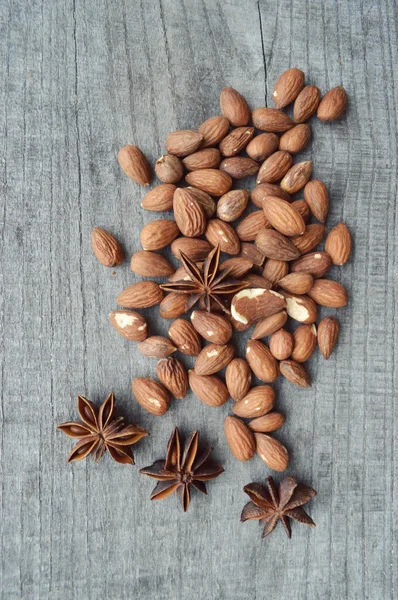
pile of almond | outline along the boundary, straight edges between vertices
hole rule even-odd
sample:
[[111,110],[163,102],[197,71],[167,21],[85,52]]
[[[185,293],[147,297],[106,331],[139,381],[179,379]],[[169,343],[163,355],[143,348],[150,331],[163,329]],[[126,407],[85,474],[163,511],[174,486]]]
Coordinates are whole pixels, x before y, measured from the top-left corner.
[[[227,314],[215,305],[208,313],[200,306],[190,314],[190,320],[181,317],[186,310],[187,295],[175,291],[166,295],[157,282],[143,279],[120,292],[116,303],[124,308],[110,313],[110,323],[125,338],[138,342],[138,349],[145,356],[160,359],[156,368],[157,380],[144,377],[135,379],[132,384],[133,393],[140,405],[154,415],[163,415],[169,408],[171,397],[184,398],[189,387],[202,402],[214,407],[221,406],[231,397],[234,416],[226,416],[224,429],[228,444],[236,459],[248,461],[256,452],[271,469],[282,471],[288,467],[289,457],[286,448],[270,434],[284,424],[284,416],[274,410],[275,394],[270,384],[281,374],[293,384],[307,388],[311,383],[305,364],[318,345],[323,356],[329,358],[338,339],[339,323],[335,316],[322,318],[317,324],[319,306],[338,308],[347,305],[347,292],[340,283],[326,277],[332,264],[341,265],[348,261],[351,250],[351,236],[345,224],[340,222],[327,235],[323,250],[317,250],[326,234],[329,197],[326,185],[320,179],[312,179],[312,161],[295,162],[295,157],[308,143],[311,137],[310,117],[316,113],[321,122],[339,119],[346,110],[347,96],[343,87],[332,88],[322,97],[318,87],[305,84],[304,72],[293,67],[284,72],[276,82],[273,97],[276,108],[258,108],[252,111],[243,96],[231,88],[223,88],[220,99],[222,116],[213,116],[196,129],[171,132],[165,143],[167,153],[156,160],[155,171],[161,183],[148,192],[141,203],[144,209],[155,212],[171,211],[174,218],[151,220],[140,232],[141,248],[131,258],[131,270],[139,276],[168,278],[169,282],[189,280],[183,266],[175,267],[160,251],[170,246],[172,255],[179,261],[181,250],[200,270],[209,252],[218,245],[228,257],[218,265],[220,272],[228,268],[230,277],[247,282],[247,286],[229,299]],[[139,147],[128,145],[120,150],[118,157],[123,171],[138,184],[145,186],[151,182],[151,168]],[[91,245],[98,260],[106,266],[120,265],[124,257],[119,242],[104,229],[94,228]],[[167,338],[149,334],[147,319],[135,310],[157,305],[163,318],[172,319]],[[245,358],[236,358],[232,334],[252,328]],[[232,189],[234,180],[256,176],[256,185],[251,189]],[[180,359],[169,356],[177,352],[196,358],[194,367],[188,373]],[[282,109],[294,102],[292,118]],[[252,374],[263,383],[252,388]],[[225,367],[225,381],[217,375]]]

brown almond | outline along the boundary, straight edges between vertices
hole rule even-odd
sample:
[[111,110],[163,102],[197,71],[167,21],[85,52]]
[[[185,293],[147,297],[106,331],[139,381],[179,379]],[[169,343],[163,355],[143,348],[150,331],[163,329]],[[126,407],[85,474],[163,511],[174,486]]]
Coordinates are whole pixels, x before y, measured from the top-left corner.
[[322,122],[330,121],[334,121],[338,119],[346,112],[347,104],[347,95],[344,87],[338,86],[328,91],[323,97],[319,104],[317,111],[317,116]]
[[240,217],[244,211],[247,205],[249,196],[247,190],[231,190],[220,198],[217,204],[217,217],[226,222],[230,222],[234,221]]
[[248,392],[251,386],[251,370],[246,360],[239,358],[235,358],[227,365],[225,376],[227,388],[231,397],[236,401],[241,400]]
[[143,341],[138,344],[138,349],[144,356],[152,358],[163,358],[168,356],[176,351],[176,347],[166,338],[162,336],[150,336]]
[[280,279],[281,279],[287,275],[289,271],[289,266],[288,262],[282,260],[268,259],[265,264],[263,270],[263,276],[271,282],[272,287],[276,287]]
[[276,380],[279,375],[279,367],[277,361],[265,344],[257,340],[249,339],[246,348],[246,358],[254,374],[261,380],[265,382],[271,382]]
[[202,148],[206,148],[210,146],[215,146],[220,143],[222,139],[226,136],[230,125],[228,119],[223,116],[216,116],[208,119],[198,128],[198,132],[203,136]]
[[199,375],[193,370],[189,370],[188,374],[190,387],[195,395],[206,405],[214,407],[222,406],[229,399],[229,393],[224,383],[215,375],[209,375],[205,376]]
[[174,319],[180,316],[186,312],[186,296],[183,294],[179,294],[175,292],[171,292],[166,295],[160,304],[159,309],[161,317],[165,319]]
[[165,154],[158,159],[155,164],[155,171],[158,178],[162,181],[170,184],[178,182],[182,177],[184,172],[182,163],[177,156],[170,154]]
[[288,261],[293,260],[299,257],[299,253],[297,249],[289,239],[276,230],[263,228],[258,234],[255,241],[256,245],[263,254],[267,257],[275,260]]
[[334,308],[342,307],[348,304],[347,292],[343,285],[336,281],[324,279],[316,279],[311,289],[308,294],[318,305]]
[[176,399],[181,399],[186,397],[188,390],[188,376],[184,366],[178,359],[173,357],[171,358],[163,358],[157,363],[156,370],[157,375],[161,382],[170,392]]
[[299,322],[310,324],[315,323],[317,316],[317,307],[314,301],[308,295],[297,295],[286,292],[282,292],[286,300],[286,311],[291,318]]
[[186,188],[193,194],[197,202],[203,209],[205,213],[207,218],[211,218],[215,214],[216,210],[216,204],[212,197],[204,191],[191,186]]
[[303,365],[293,360],[286,360],[280,362],[280,371],[283,376],[291,382],[301,387],[311,387],[311,379],[308,373]]
[[191,313],[191,322],[196,331],[206,340],[219,345],[225,345],[230,339],[232,335],[232,325],[224,316],[214,313],[210,313],[206,311],[196,310]]
[[326,220],[329,208],[329,197],[327,189],[323,182],[319,180],[312,180],[305,185],[304,192],[304,198],[308,205],[314,217],[322,223]]
[[222,89],[220,96],[220,106],[222,114],[227,118],[230,123],[236,127],[245,126],[250,121],[251,112],[247,102],[241,94],[231,87],[226,87]]
[[208,221],[207,227],[205,232],[205,236],[208,241],[213,247],[220,246],[222,252],[232,255],[238,254],[240,250],[240,241],[234,229],[227,223],[218,219],[213,219]]
[[328,360],[332,353],[338,338],[340,326],[338,319],[333,316],[329,316],[331,317],[326,317],[321,320],[318,326],[318,343],[321,353],[326,360]]
[[231,323],[234,330],[234,331],[238,331],[240,332],[245,331],[251,327],[251,323],[245,324],[235,320],[232,316],[229,316],[229,319]]
[[291,263],[291,269],[292,273],[310,273],[315,278],[323,277],[330,269],[332,262],[330,256],[325,252],[312,252],[304,255]]
[[300,324],[293,333],[294,346],[291,355],[291,359],[297,362],[302,363],[307,361],[315,350],[317,339],[317,333],[315,324],[310,325],[308,324]]
[[199,354],[196,359],[194,367],[195,372],[199,375],[211,375],[223,369],[232,359],[234,355],[234,346],[230,344],[221,345],[211,343],[204,347]]
[[302,217],[289,202],[273,196],[267,196],[263,203],[263,210],[266,218],[271,225],[279,232],[286,236],[290,236],[301,235],[305,230],[305,224]]
[[300,69],[294,68],[289,68],[280,75],[275,83],[274,90],[272,95],[275,106],[280,109],[285,107],[295,100],[303,88],[304,86],[305,75]]
[[203,135],[196,131],[190,130],[178,130],[169,134],[166,139],[165,145],[168,153],[180,157],[184,157],[195,152],[201,145],[203,141]]
[[224,423],[224,430],[227,443],[233,455],[240,461],[246,461],[251,459],[255,453],[256,447],[254,436],[252,432],[248,428],[240,419],[230,416],[226,416]]
[[292,166],[290,170],[286,174],[282,180],[280,184],[281,188],[290,194],[293,194],[297,192],[305,186],[310,178],[312,171],[312,161],[303,161]]
[[255,432],[261,432],[263,433],[272,432],[278,429],[284,425],[285,419],[284,415],[278,412],[272,411],[265,415],[252,419],[248,424],[249,429]]
[[217,168],[221,161],[221,155],[219,150],[215,148],[205,148],[185,157],[182,162],[187,170],[192,171],[200,169]]
[[231,315],[237,321],[243,324],[251,324],[265,318],[282,310],[286,304],[284,298],[278,293],[268,289],[258,288],[251,288],[242,290],[233,296],[231,303]]
[[275,196],[283,199],[287,201],[291,201],[291,196],[281,189],[279,185],[264,182],[257,185],[250,193],[250,198],[254,205],[262,209],[264,200],[268,196]]
[[132,271],[142,276],[156,277],[169,276],[175,272],[174,268],[166,258],[158,253],[143,250],[135,252],[131,259],[130,267]]
[[183,252],[190,259],[195,262],[200,261],[205,259],[212,249],[211,244],[205,240],[182,237],[173,241],[171,245],[171,252],[176,258],[180,259],[180,252]]
[[121,334],[124,338],[128,340],[141,342],[141,341],[145,340],[148,334],[148,326],[146,318],[138,312],[127,310],[114,310],[109,315],[109,321],[116,331]]
[[251,337],[254,339],[258,339],[263,338],[274,333],[284,326],[286,322],[288,317],[287,312],[284,310],[262,320],[257,323],[252,333]]
[[263,131],[274,133],[279,133],[284,132],[290,129],[295,125],[291,118],[287,114],[280,110],[271,108],[266,108],[262,107],[254,110],[252,114],[252,120],[255,127]]
[[228,270],[228,275],[233,278],[240,279],[244,277],[253,267],[253,262],[246,258],[242,257],[234,257],[222,262],[219,266],[220,271]]
[[275,393],[273,388],[269,385],[255,386],[240,400],[239,400],[232,406],[232,410],[236,416],[243,418],[251,418],[261,416],[269,412],[273,408],[275,400]]
[[161,184],[156,186],[146,194],[141,204],[141,207],[147,210],[155,212],[161,212],[171,210],[173,205],[173,197],[176,187],[174,184]]
[[201,342],[198,334],[190,322],[184,319],[176,319],[170,326],[168,332],[168,336],[180,352],[189,356],[198,356],[201,351]]
[[[184,265],[181,265],[173,274],[168,277],[168,281],[171,282],[181,281],[182,280],[187,281],[191,281],[190,277],[187,273],[185,269]],[[202,269],[203,265],[203,261],[200,261],[195,263],[198,268]]]
[[295,237],[291,240],[298,250],[301,255],[308,254],[306,253],[310,252],[320,244],[324,236],[326,230],[324,225],[320,224],[311,224],[306,226],[305,232],[300,236]]
[[258,210],[251,213],[240,222],[236,229],[236,232],[241,241],[254,241],[258,234],[261,229],[271,227],[267,220],[263,211]]
[[136,145],[126,145],[119,150],[118,155],[118,160],[121,167],[125,174],[141,186],[148,186],[151,180],[151,170],[148,162],[142,151]]
[[294,154],[301,152],[305,148],[309,141],[311,137],[311,127],[307,124],[299,124],[283,134],[280,139],[279,144],[279,149]]
[[311,288],[313,284],[313,278],[311,274],[303,272],[293,272],[280,279],[278,283],[280,287],[294,294],[306,294]]
[[258,455],[268,467],[276,471],[281,472],[285,471],[287,469],[289,462],[289,455],[287,449],[276,439],[263,433],[254,433],[256,445],[256,450]]
[[301,200],[296,200],[291,203],[291,205],[302,217],[305,224],[307,224],[310,219],[311,215],[311,212],[305,200],[299,199]]
[[246,258],[250,260],[254,265],[260,266],[264,263],[265,257],[257,247],[253,243],[241,242],[241,256]]
[[254,160],[259,162],[263,161],[267,158],[277,150],[279,145],[279,139],[277,135],[273,133],[264,133],[254,137],[249,143],[246,148],[246,152],[250,158]]
[[157,283],[152,281],[140,281],[125,288],[119,295],[116,300],[118,304],[127,308],[145,308],[153,306],[161,302],[163,298],[163,292]]
[[175,221],[165,219],[161,219],[150,222],[144,226],[140,233],[140,240],[143,250],[155,251],[163,248],[167,246],[176,239],[180,232],[180,231]]
[[231,157],[235,156],[245,148],[252,138],[254,134],[254,128],[250,127],[239,127],[232,130],[221,142],[219,146],[220,152],[226,157]]
[[259,169],[259,164],[255,161],[248,157],[234,156],[235,157],[226,158],[222,161],[219,168],[223,172],[228,173],[231,177],[235,179],[239,179],[247,177],[255,174]]
[[91,236],[92,249],[98,261],[105,266],[112,267],[119,265],[124,261],[124,253],[120,244],[115,237],[104,229],[96,226],[92,231]]
[[231,189],[232,183],[231,177],[226,173],[217,169],[202,169],[188,173],[185,178],[189,185],[193,186],[202,190],[211,195],[218,197],[224,195]]
[[256,184],[267,183],[274,183],[281,180],[286,174],[292,166],[293,162],[292,156],[287,152],[279,150],[266,159],[260,168],[257,177]]
[[325,250],[331,258],[334,265],[343,265],[348,261],[351,253],[352,242],[350,233],[347,227],[344,223],[338,223],[329,233],[325,242]]
[[203,209],[197,201],[194,195],[188,188],[177,188],[174,194],[173,201],[173,210],[175,219],[178,227],[182,234],[187,237],[197,237],[203,234],[206,228],[207,221],[205,213]]
[[296,123],[303,123],[309,119],[316,111],[318,107],[320,100],[321,96],[320,91],[317,87],[312,85],[307,85],[309,86],[305,86],[295,100],[293,112],[294,119]]
[[132,383],[132,387],[133,393],[138,403],[146,410],[153,415],[160,416],[166,413],[170,404],[170,395],[167,389],[160,383],[151,378],[140,377],[133,380]]
[[267,290],[271,290],[272,286],[270,281],[264,277],[254,273],[249,273],[244,276],[244,281],[248,284],[247,288],[254,288]]
[[293,338],[291,334],[287,331],[283,329],[279,329],[278,331],[272,334],[269,343],[269,348],[273,356],[278,360],[283,360],[287,359],[291,355],[293,348]]

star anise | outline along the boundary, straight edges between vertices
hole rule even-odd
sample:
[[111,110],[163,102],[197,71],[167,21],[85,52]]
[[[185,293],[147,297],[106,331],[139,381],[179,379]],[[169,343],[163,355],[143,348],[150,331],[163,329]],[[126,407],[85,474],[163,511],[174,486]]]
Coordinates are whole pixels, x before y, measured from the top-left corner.
[[291,533],[290,518],[309,525],[315,527],[315,523],[304,510],[302,506],[318,493],[312,488],[302,484],[298,484],[293,477],[286,477],[279,483],[278,490],[272,477],[268,477],[266,481],[267,490],[263,485],[256,483],[250,483],[244,487],[244,491],[249,495],[251,502],[247,503],[243,509],[241,516],[241,521],[252,520],[259,520],[261,525],[264,525],[262,537],[269,535],[275,528],[280,519],[289,538],[291,537]]
[[63,423],[56,427],[69,436],[79,440],[73,448],[67,461],[70,462],[81,460],[92,454],[94,460],[98,462],[107,450],[115,461],[122,464],[134,464],[133,455],[129,453],[128,447],[133,445],[149,433],[145,429],[136,425],[125,425],[123,416],[112,420],[115,401],[113,392],[105,400],[99,408],[83,397],[78,396],[78,410],[81,421]]
[[224,470],[220,465],[211,462],[209,458],[212,448],[206,448],[199,453],[198,449],[199,435],[198,431],[192,432],[184,444],[184,449],[181,457],[181,444],[179,430],[175,427],[168,444],[166,459],[157,461],[152,465],[140,470],[141,473],[153,478],[159,480],[151,495],[151,500],[160,500],[166,498],[176,491],[185,513],[188,509],[190,502],[190,486],[207,495],[206,487],[204,482],[218,477]]
[[170,283],[164,284],[160,286],[164,291],[185,294],[189,296],[186,303],[185,310],[190,310],[199,300],[203,300],[204,308],[211,313],[212,302],[221,308],[224,312],[229,313],[228,309],[223,301],[223,295],[229,295],[234,294],[247,287],[247,283],[228,277],[230,273],[231,269],[226,269],[223,271],[219,272],[220,251],[220,246],[216,246],[208,255],[201,269],[182,252],[180,252],[181,261],[190,280],[182,280]]

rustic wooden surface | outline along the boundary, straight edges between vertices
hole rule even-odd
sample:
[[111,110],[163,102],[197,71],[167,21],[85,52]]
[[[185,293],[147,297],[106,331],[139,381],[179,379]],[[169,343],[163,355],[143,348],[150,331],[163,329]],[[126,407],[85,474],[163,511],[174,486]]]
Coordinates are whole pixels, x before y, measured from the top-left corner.
[[[3,599],[204,599],[208,600],[299,599],[397,599],[397,433],[396,328],[397,228],[397,4],[392,0],[324,0],[319,2],[302,0],[130,0],[4,0],[0,3],[1,259],[1,419],[1,587]],[[278,384],[279,405],[287,415],[287,423],[278,435],[292,451],[291,474],[317,488],[319,495],[308,508],[317,525],[315,531],[295,523],[291,542],[280,528],[263,542],[257,523],[239,524],[240,511],[247,499],[241,488],[251,480],[260,481],[270,473],[258,459],[242,465],[229,455],[221,428],[229,407],[210,409],[191,396],[176,403],[162,420],[144,413],[131,396],[131,377],[154,373],[155,362],[141,358],[135,347],[119,337],[106,321],[119,290],[135,280],[126,263],[113,274],[94,260],[90,247],[91,227],[102,224],[121,239],[129,256],[139,247],[138,231],[155,216],[140,209],[143,191],[121,174],[115,157],[119,146],[134,141],[154,160],[162,153],[164,137],[175,128],[195,127],[218,111],[219,91],[225,84],[237,87],[254,107],[270,103],[274,79],[288,66],[300,66],[322,91],[342,83],[351,98],[347,118],[330,126],[313,121],[314,143],[304,156],[313,156],[315,175],[328,183],[332,204],[328,226],[344,219],[353,233],[356,248],[349,264],[331,273],[349,288],[350,305],[338,313],[343,328],[338,349],[328,363],[317,356],[310,361],[314,384],[310,390],[298,390],[286,382]],[[82,394],[99,403],[113,388],[121,411],[152,433],[135,448],[137,467],[122,467],[107,458],[97,465],[90,461],[66,465],[71,442],[54,428],[56,423],[76,417],[76,396]],[[149,502],[152,481],[139,475],[137,469],[162,456],[171,430],[176,422],[185,433],[199,427],[227,471],[208,486],[208,498],[194,496],[189,513],[179,511],[174,498],[158,503]],[[149,312],[158,333],[168,329],[153,309]]]

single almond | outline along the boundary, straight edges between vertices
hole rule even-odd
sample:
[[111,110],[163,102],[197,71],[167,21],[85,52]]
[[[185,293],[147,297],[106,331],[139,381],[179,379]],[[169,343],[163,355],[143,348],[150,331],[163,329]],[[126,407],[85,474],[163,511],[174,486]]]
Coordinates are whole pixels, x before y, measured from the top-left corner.
[[150,222],[144,226],[140,233],[140,240],[143,250],[155,251],[163,248],[167,246],[176,239],[180,232],[179,228],[174,220],[161,219]]
[[328,91],[323,97],[319,104],[317,111],[317,116],[322,122],[330,121],[334,121],[338,119],[346,112],[347,104],[347,95],[344,87],[338,86]]
[[266,108],[262,107],[254,110],[252,114],[252,120],[255,127],[263,131],[274,133],[279,133],[284,132],[290,129],[295,125],[291,118],[287,114],[280,110],[271,108]]
[[144,356],[154,358],[163,358],[168,356],[176,351],[176,347],[166,338],[162,336],[150,336],[143,341],[138,344],[138,349]]
[[186,296],[175,292],[171,292],[166,295],[160,304],[159,309],[161,317],[165,319],[174,319],[179,317],[186,312]]
[[262,320],[257,323],[252,333],[251,337],[254,339],[258,339],[263,338],[274,333],[280,329],[284,326],[286,322],[288,317],[287,312],[284,310]]
[[272,334],[269,343],[269,348],[273,356],[278,360],[283,360],[287,359],[291,355],[293,348],[293,338],[291,334],[287,331],[283,329],[279,329],[278,331]]
[[170,404],[170,395],[167,389],[160,383],[151,378],[138,377],[132,381],[132,391],[138,403],[146,410],[153,415],[160,416],[166,413]]
[[168,260],[163,256],[157,253],[145,250],[141,250],[134,253],[131,259],[130,267],[132,271],[142,276],[156,277],[169,276],[175,272],[174,268]]
[[246,152],[250,158],[254,160],[259,162],[263,161],[267,158],[277,150],[279,145],[279,139],[277,135],[273,133],[264,133],[254,137],[249,143],[246,148]]
[[320,100],[321,96],[320,91],[317,87],[312,85],[307,85],[309,86],[305,86],[295,100],[293,112],[294,119],[296,123],[303,123],[309,119],[316,111],[318,107]]
[[327,189],[323,182],[319,180],[312,180],[305,185],[304,192],[304,198],[308,205],[314,217],[322,223],[326,220],[329,208],[329,197]]
[[211,218],[215,214],[216,210],[216,204],[212,197],[204,191],[194,187],[190,186],[186,188],[194,195],[197,202],[203,209],[205,213],[207,218]]
[[339,322],[335,316],[331,316],[329,317],[324,317],[320,322],[318,326],[318,343],[321,353],[326,360],[328,360],[332,353],[338,338],[340,326]]
[[205,259],[212,249],[212,245],[205,240],[182,237],[173,241],[171,245],[171,252],[176,258],[180,259],[180,252],[182,252],[195,262],[200,261]]
[[264,182],[257,185],[250,193],[250,198],[254,205],[262,209],[264,200],[268,196],[275,196],[283,199],[287,201],[291,201],[291,197],[288,193],[281,189],[279,185]]
[[217,217],[226,222],[230,222],[234,221],[240,217],[244,211],[247,205],[249,196],[247,190],[231,190],[222,196],[217,203]]
[[141,207],[147,210],[155,212],[161,212],[171,210],[173,206],[173,197],[176,187],[174,184],[169,184],[165,183],[156,186],[146,194],[141,204]]
[[256,445],[256,450],[258,455],[268,467],[276,471],[281,472],[285,471],[287,469],[289,462],[289,455],[287,449],[279,441],[272,437],[263,433],[254,433]]
[[196,131],[190,130],[178,130],[169,134],[166,139],[165,145],[168,153],[180,157],[184,157],[195,152],[201,145],[203,141],[203,135]]
[[235,156],[245,148],[252,138],[254,134],[254,128],[250,127],[239,127],[232,130],[220,143],[219,148],[221,153],[226,157],[230,157]]
[[263,265],[265,258],[263,254],[253,243],[241,242],[241,256],[246,258],[250,260],[254,265],[261,266]]
[[247,102],[241,94],[231,87],[226,87],[222,89],[220,96],[220,106],[222,114],[227,118],[230,123],[236,127],[245,126],[250,121],[251,112]]
[[293,260],[299,257],[299,252],[292,242],[286,237],[276,230],[264,228],[260,230],[255,240],[255,244],[266,257],[276,260],[288,261]]
[[151,180],[151,170],[147,160],[140,148],[134,145],[126,145],[119,150],[118,155],[118,161],[125,174],[128,176],[141,186],[148,186]]
[[310,324],[315,323],[317,316],[317,307],[314,301],[308,295],[295,295],[288,292],[282,292],[286,300],[286,311],[291,318],[299,322]]
[[303,365],[293,360],[286,360],[280,362],[280,371],[283,376],[291,382],[301,387],[311,387],[311,379],[308,373]]
[[234,346],[230,344],[221,345],[211,343],[204,347],[199,354],[196,359],[194,367],[195,372],[199,375],[211,375],[221,370],[228,365],[228,364],[232,359],[234,355]]
[[184,236],[191,237],[198,237],[204,233],[207,224],[205,212],[201,206],[196,200],[195,195],[187,188],[177,188],[174,194],[173,201],[173,209],[174,215],[178,228]]
[[246,348],[246,358],[254,374],[261,380],[265,382],[271,382],[276,380],[279,375],[279,369],[278,362],[265,344],[257,340],[249,339]]
[[291,240],[298,250],[301,255],[308,254],[306,253],[310,252],[320,244],[324,236],[325,232],[325,226],[321,224],[310,224],[307,225],[304,233],[300,236],[295,237]]
[[301,235],[305,230],[305,224],[302,217],[289,202],[273,196],[267,196],[263,203],[263,210],[266,218],[271,225],[279,232],[286,236],[290,236]]
[[188,389],[188,376],[184,366],[178,359],[173,357],[171,358],[163,358],[157,363],[156,370],[157,375],[161,382],[170,392],[175,398],[182,399],[187,395]]
[[236,232],[240,240],[245,241],[254,241],[258,234],[261,229],[271,227],[267,220],[263,211],[259,210],[256,210],[243,219],[236,228]]
[[309,180],[312,172],[312,161],[303,161],[292,166],[290,170],[286,174],[282,180],[280,184],[281,188],[290,194],[293,194],[297,192],[305,186]]
[[294,68],[289,68],[280,75],[275,83],[274,90],[272,95],[275,106],[280,109],[285,107],[295,100],[303,88],[304,86],[305,75],[300,69]]
[[163,292],[157,283],[153,281],[140,281],[125,288],[119,295],[116,300],[118,304],[127,308],[147,308],[160,303],[163,298]]
[[246,360],[239,358],[235,358],[227,365],[225,376],[227,388],[231,397],[236,401],[241,400],[248,392],[251,386],[251,370]]
[[182,161],[185,167],[188,171],[192,171],[200,169],[214,168],[218,168],[221,161],[221,155],[219,150],[215,148],[205,148],[185,157]]
[[244,324],[251,324],[265,318],[282,310],[286,304],[285,299],[278,293],[268,289],[259,288],[243,289],[233,296],[231,303],[231,315],[235,320]]
[[255,386],[241,399],[236,402],[232,407],[232,410],[235,415],[242,418],[252,418],[257,416],[261,416],[269,412],[273,408],[275,400],[275,393],[273,388],[269,385]]
[[219,197],[227,193],[231,189],[232,183],[231,177],[226,173],[217,169],[202,169],[188,173],[185,178],[189,185],[193,186],[200,189],[213,196]]
[[148,326],[146,318],[138,312],[127,310],[114,310],[109,315],[109,321],[116,331],[121,334],[124,338],[128,340],[141,342],[141,341],[145,340],[148,334]]
[[310,358],[316,347],[317,337],[317,333],[315,324],[310,325],[308,324],[300,324],[293,333],[294,346],[291,355],[291,359],[300,363],[306,362]]
[[292,156],[287,152],[279,150],[266,159],[260,168],[257,177],[256,184],[267,183],[274,183],[280,181],[286,174],[292,166],[293,162]]
[[244,276],[244,281],[248,284],[248,288],[271,290],[272,286],[271,282],[263,276],[253,273],[249,273]]
[[168,336],[180,352],[189,356],[198,356],[201,351],[201,342],[198,334],[190,322],[184,319],[176,319],[170,326],[168,332]]
[[216,116],[208,119],[198,128],[198,132],[203,136],[202,148],[206,148],[210,146],[215,146],[220,143],[222,139],[226,136],[230,125],[228,119],[223,116]]
[[234,257],[222,262],[219,266],[219,270],[222,271],[228,270],[228,275],[233,278],[240,279],[244,277],[253,267],[253,262],[246,258],[242,257]]
[[247,177],[255,174],[259,169],[259,164],[255,161],[248,157],[234,156],[235,157],[226,158],[222,161],[219,168],[223,172],[228,173],[231,177],[235,179],[239,179]]
[[188,374],[190,387],[195,395],[206,405],[214,407],[222,406],[229,399],[229,393],[224,383],[215,375],[209,375],[205,376],[199,375],[193,370],[189,370]]
[[311,289],[308,294],[318,305],[334,308],[342,307],[348,304],[347,292],[343,285],[336,281],[324,279],[316,279]]
[[294,154],[301,152],[305,148],[309,141],[311,137],[311,127],[307,124],[299,124],[283,134],[280,139],[279,144],[279,149]]
[[283,260],[268,259],[265,264],[262,272],[263,276],[271,282],[272,287],[276,287],[280,279],[281,279],[287,275],[289,271],[289,263]]
[[291,205],[302,217],[305,224],[309,222],[311,216],[311,212],[307,203],[302,199],[298,200],[296,200],[291,203]]
[[182,163],[177,156],[170,154],[165,154],[158,159],[155,164],[155,171],[158,178],[162,181],[170,184],[178,182],[182,178],[184,170]]
[[233,455],[240,461],[246,461],[251,459],[255,453],[256,447],[254,436],[252,432],[248,428],[240,419],[230,416],[226,416],[224,423],[224,430],[227,443]]
[[205,236],[208,241],[213,247],[220,246],[222,252],[232,255],[238,254],[240,250],[240,241],[234,229],[227,223],[218,219],[212,219],[208,221],[207,227],[205,232]]
[[291,269],[292,273],[310,273],[315,278],[323,277],[329,270],[332,264],[330,256],[325,252],[312,252],[304,255],[291,263]]
[[325,242],[325,250],[331,258],[334,265],[343,265],[348,261],[351,253],[352,242],[350,233],[347,227],[344,223],[338,223],[329,233]]
[[272,411],[265,415],[252,419],[248,424],[249,429],[255,432],[259,432],[263,433],[272,432],[278,429],[284,425],[285,419],[284,415],[278,412]]
[[278,283],[280,287],[294,294],[306,294],[311,288],[313,284],[313,278],[310,273],[302,272],[293,272],[280,279]]
[[124,261],[124,253],[120,244],[115,237],[104,229],[96,226],[92,231],[91,236],[92,249],[98,261],[105,266],[112,267],[119,265]]
[[232,325],[224,316],[214,313],[210,313],[206,311],[196,310],[191,313],[191,321],[194,328],[203,338],[215,344],[222,345],[226,344],[230,339],[232,335]]

